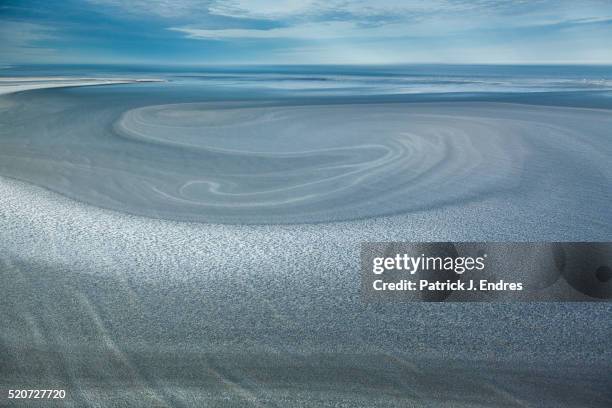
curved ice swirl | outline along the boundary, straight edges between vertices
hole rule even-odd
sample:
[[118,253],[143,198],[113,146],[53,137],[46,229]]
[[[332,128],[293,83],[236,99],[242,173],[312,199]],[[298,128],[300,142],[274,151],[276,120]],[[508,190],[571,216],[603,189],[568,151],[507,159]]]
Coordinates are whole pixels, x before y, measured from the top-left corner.
[[[405,106],[368,105],[364,106],[260,107],[215,109],[201,103],[144,107],[126,112],[115,127],[118,134],[141,141],[197,152],[199,162],[189,166],[193,171],[149,181],[149,197],[169,208],[180,207],[196,217],[253,222],[286,221],[321,221],[370,216],[442,204],[510,186],[514,180],[513,174],[523,160],[522,148],[514,140],[506,138],[495,123],[415,111]],[[485,171],[495,164],[497,168],[495,174]]]
[[[610,143],[598,145],[603,129],[610,129],[611,115],[603,111],[496,104],[360,104],[293,106],[276,106],[269,104],[236,104],[180,103],[139,107],[127,110],[113,118],[104,112],[92,113],[62,130],[82,135],[62,141],[62,145],[44,149],[44,139],[31,137],[27,145],[4,142],[11,151],[1,168],[2,173],[37,183],[96,205],[154,217],[219,223],[290,223],[336,221],[428,209],[445,205],[459,205],[463,202],[512,191],[526,196],[539,180],[552,180],[562,172],[573,178],[571,167],[577,166],[610,180],[610,169],[589,168],[582,157],[597,157],[610,149]],[[21,166],[14,160],[26,161],[30,166]],[[65,123],[51,132],[60,134]]]

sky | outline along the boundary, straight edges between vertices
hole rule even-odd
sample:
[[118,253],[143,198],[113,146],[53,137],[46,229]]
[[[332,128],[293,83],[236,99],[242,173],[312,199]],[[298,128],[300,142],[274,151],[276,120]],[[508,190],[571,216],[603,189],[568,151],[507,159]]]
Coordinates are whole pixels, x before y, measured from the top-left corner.
[[0,0],[0,63],[68,63],[224,64],[392,64],[413,63],[612,64],[612,0],[375,0],[56,0]]

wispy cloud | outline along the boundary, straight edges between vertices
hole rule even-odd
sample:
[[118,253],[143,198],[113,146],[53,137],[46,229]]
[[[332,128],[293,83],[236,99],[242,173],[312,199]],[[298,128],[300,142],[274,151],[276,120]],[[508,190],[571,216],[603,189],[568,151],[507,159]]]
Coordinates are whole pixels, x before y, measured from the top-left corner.
[[105,6],[114,8],[114,11],[121,10],[132,14],[147,15],[155,15],[167,19],[199,16],[208,13],[209,6],[214,2],[211,0],[86,0],[91,4],[99,6]]
[[612,61],[607,43],[612,36],[612,2],[607,0],[402,0],[77,0],[45,4],[37,0],[2,0],[13,5],[0,9],[6,17],[7,10],[14,14],[13,24],[1,24],[0,33],[4,41],[0,48],[4,55],[33,58],[35,54],[52,53],[51,47],[74,58],[164,60],[169,55],[182,61],[229,62],[245,62],[280,61],[285,63],[310,62],[426,62],[430,61],[477,62],[507,61],[528,62],[547,60],[580,61]]
[[415,0],[375,0],[286,0],[282,1],[274,0],[85,0],[94,5],[111,7],[135,14],[155,15],[166,18],[187,17],[200,18],[204,15],[219,16],[241,19],[284,20],[340,19],[373,20],[384,18],[419,18],[430,15],[469,12],[485,15],[495,13],[516,12],[522,9],[530,10],[562,3],[572,3],[568,0]]
[[436,37],[460,32],[535,27],[539,27],[601,23],[607,21],[608,17],[602,17],[600,8],[588,7],[588,2],[577,7],[562,0],[501,1],[497,0],[410,0],[403,2],[384,0],[374,2],[363,0],[310,0],[279,2],[271,0],[244,0],[214,1],[207,3],[209,13],[237,19],[261,19],[273,21],[275,25],[262,26],[247,24],[241,27],[209,27],[205,25],[189,24],[170,28],[170,30],[184,33],[188,38],[209,40],[238,39],[275,39],[322,40],[356,38]]
[[219,1],[217,0],[210,3],[208,7],[209,12],[212,14],[236,18],[265,19],[280,19],[317,13],[328,8],[334,1],[327,2],[316,0],[287,0],[283,1],[265,0],[241,0]]
[[[437,13],[448,13],[472,10],[497,10],[505,8],[511,2],[498,0],[407,0],[403,1],[391,0],[379,0],[375,1],[367,0],[290,0],[286,1],[264,0],[238,0],[220,1],[212,1],[209,7],[211,13],[232,17],[247,18],[260,18],[269,19],[343,15],[361,19],[378,18],[382,16],[393,17],[402,16],[406,17]],[[533,4],[543,0],[531,0]]]
[[0,60],[11,61],[17,57],[22,60],[29,60],[34,61],[41,58],[47,58],[54,54],[54,49],[41,45],[41,42],[54,38],[54,29],[48,26],[34,23],[14,21],[0,20],[0,38],[3,38],[0,42]]
[[315,40],[342,39],[361,37],[373,38],[386,37],[400,37],[406,35],[406,31],[400,24],[369,27],[361,27],[356,22],[336,21],[322,21],[324,22],[301,23],[285,27],[253,29],[202,29],[190,27],[174,27],[169,30],[185,33],[189,38],[214,40],[235,39],[282,39]]

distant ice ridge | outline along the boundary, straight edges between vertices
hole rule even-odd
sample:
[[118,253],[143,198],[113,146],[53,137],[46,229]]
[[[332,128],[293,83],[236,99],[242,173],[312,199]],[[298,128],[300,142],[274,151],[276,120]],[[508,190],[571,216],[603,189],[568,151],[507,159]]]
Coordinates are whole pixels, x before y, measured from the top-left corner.
[[0,95],[35,89],[57,88],[61,87],[121,84],[136,82],[161,82],[161,79],[140,79],[118,78],[86,78],[64,77],[0,77]]
[[410,75],[380,75],[372,76],[364,75],[298,74],[260,73],[246,72],[244,73],[197,73],[189,75],[177,75],[178,80],[187,78],[220,86],[226,86],[239,88],[248,87],[259,89],[272,89],[288,91],[303,91],[313,95],[334,94],[407,94],[497,92],[522,93],[568,91],[612,90],[612,78],[553,77],[479,76]]

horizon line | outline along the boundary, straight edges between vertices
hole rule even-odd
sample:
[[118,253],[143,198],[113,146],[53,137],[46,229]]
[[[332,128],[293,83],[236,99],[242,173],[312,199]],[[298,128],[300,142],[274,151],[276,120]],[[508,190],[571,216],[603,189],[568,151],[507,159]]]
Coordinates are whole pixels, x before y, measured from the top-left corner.
[[407,62],[385,63],[238,63],[234,62],[222,63],[168,63],[146,62],[72,62],[68,63],[42,62],[0,62],[0,68],[9,68],[13,66],[98,66],[102,65],[113,66],[141,66],[176,67],[284,67],[351,66],[382,66],[408,66],[431,65],[462,66],[604,66],[608,66],[612,67],[612,61],[610,62],[588,62],[584,63],[576,62],[522,62],[518,63],[512,62]]

